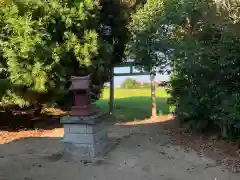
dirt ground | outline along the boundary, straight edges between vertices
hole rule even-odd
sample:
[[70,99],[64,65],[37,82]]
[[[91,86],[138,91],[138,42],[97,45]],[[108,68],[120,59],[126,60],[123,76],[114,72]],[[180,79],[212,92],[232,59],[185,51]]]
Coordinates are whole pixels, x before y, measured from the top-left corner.
[[118,143],[108,154],[104,159],[96,160],[92,164],[78,161],[67,161],[63,155],[63,144],[61,141],[63,134],[63,129],[59,128],[50,130],[38,131],[10,132],[0,132],[0,179],[4,180],[94,180],[184,180],[240,180],[240,174],[227,171],[225,167],[215,161],[215,160],[205,156],[194,150],[188,150],[180,144],[177,144],[163,121],[165,117],[154,121],[148,120],[137,122],[118,124],[109,127],[109,136],[118,139]]

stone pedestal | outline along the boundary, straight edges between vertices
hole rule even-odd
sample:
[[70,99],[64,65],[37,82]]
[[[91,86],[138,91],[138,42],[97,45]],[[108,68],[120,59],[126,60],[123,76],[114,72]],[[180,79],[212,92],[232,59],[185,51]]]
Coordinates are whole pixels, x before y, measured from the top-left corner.
[[98,156],[102,156],[106,154],[110,146],[109,140],[108,140],[106,127],[103,122],[106,121],[107,116],[101,110],[91,103],[91,85],[90,76],[86,76],[80,77],[72,76],[71,80],[72,82],[70,89],[73,93],[74,91],[75,102],[71,109],[70,116],[66,116],[61,118],[61,122],[64,128],[64,136],[63,140],[65,145],[65,153],[69,157],[73,159],[86,160],[90,160]]
[[90,160],[95,157],[104,155],[107,151],[109,143],[108,144],[108,139],[106,127],[104,121],[107,117],[104,113],[100,112],[87,116],[66,116],[62,118],[61,119],[61,123],[63,123],[64,131],[64,136],[63,140],[65,145],[65,153],[71,156],[73,156],[74,159],[78,157],[81,160]]

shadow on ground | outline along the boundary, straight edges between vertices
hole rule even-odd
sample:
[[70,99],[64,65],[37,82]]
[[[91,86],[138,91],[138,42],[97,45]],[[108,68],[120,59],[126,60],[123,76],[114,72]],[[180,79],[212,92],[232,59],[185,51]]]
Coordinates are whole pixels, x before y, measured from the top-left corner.
[[143,180],[148,179],[157,180],[162,177],[162,179],[176,179],[180,180],[191,179],[200,180],[204,179],[233,180],[237,180],[239,176],[227,172],[223,172],[221,168],[210,159],[206,158],[203,159],[194,152],[186,151],[179,146],[175,146],[164,130],[174,128],[178,125],[176,120],[170,120],[172,116],[163,116],[156,120],[146,120],[135,122],[123,122],[109,128],[109,135],[110,137],[119,139],[119,143],[103,160],[94,162],[93,164],[89,164],[76,160],[74,162],[65,160],[63,153],[64,148],[61,139],[63,134],[63,130],[49,132],[38,137],[23,138],[0,145],[0,169],[3,173],[1,178],[8,180],[20,180],[18,179],[33,180],[41,179],[45,180],[52,179],[65,180],[70,178],[73,180],[79,180],[79,178],[86,180],[90,180],[94,179],[101,180],[111,179],[120,180],[126,179],[137,180]]
[[[105,161],[90,167],[86,164],[83,164],[79,161],[76,162],[66,161],[63,154],[64,150],[63,142],[61,141],[63,136],[63,129],[61,128],[49,131],[43,131],[42,134],[33,135],[34,137],[20,137],[18,140],[15,136],[15,132],[11,132],[11,136],[15,139],[1,144],[1,131],[0,134],[0,171],[3,172],[2,178],[0,174],[0,178],[12,180],[27,179],[27,180],[44,179],[53,179],[64,180],[71,175],[71,179],[75,180],[79,179],[79,175],[81,174],[82,179],[86,180],[95,179],[94,176],[98,177],[97,179],[101,180],[111,179],[111,173],[116,171],[116,168],[120,168],[122,163],[126,160],[126,156],[122,156],[121,152],[124,153],[128,156],[133,156],[136,147],[140,150],[138,146],[142,142],[134,142],[138,144],[133,144],[134,140],[131,140],[131,146],[124,144],[130,142],[125,142],[132,134],[149,125],[138,125],[130,127],[121,124],[109,127],[109,136],[115,138],[119,139],[119,144],[115,146],[107,156]],[[154,124],[155,128],[161,126],[162,123]],[[121,149],[116,152],[114,151],[121,146]],[[119,173],[115,176],[121,177]],[[130,128],[134,128],[135,130],[130,130]],[[101,173],[107,169],[105,173]],[[131,171],[131,168],[126,171]],[[111,155],[113,159],[109,158]],[[102,178],[98,176],[104,176]],[[136,178],[139,180],[143,180]]]
[[59,120],[62,115],[52,115],[48,113],[44,112],[37,115],[28,111],[22,110],[15,111],[13,110],[11,111],[1,111],[0,114],[0,130],[15,131],[23,130],[30,129],[28,130],[39,129],[53,129],[58,127],[62,127]]

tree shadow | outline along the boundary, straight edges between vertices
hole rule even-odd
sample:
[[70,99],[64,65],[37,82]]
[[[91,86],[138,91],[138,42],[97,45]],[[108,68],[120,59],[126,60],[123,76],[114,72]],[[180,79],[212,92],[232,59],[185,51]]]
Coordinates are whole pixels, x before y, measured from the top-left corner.
[[[140,154],[151,160],[151,156],[148,156],[146,152],[152,152],[153,154],[159,152],[162,157],[168,154],[163,154],[162,147],[168,148],[172,148],[181,146],[186,154],[187,156],[189,151],[194,151],[198,152],[202,144],[209,144],[212,140],[203,141],[201,137],[196,138],[195,136],[184,135],[179,127],[179,121],[175,119],[173,121],[172,116],[164,115],[155,120],[147,119],[134,122],[124,122],[116,123],[115,125],[108,128],[108,136],[114,139],[118,139],[117,145],[110,150],[111,165],[121,166],[119,163],[118,155],[122,157],[127,156],[133,156],[137,154]],[[25,179],[19,176],[29,176],[29,169],[24,167],[30,167],[36,170],[36,169],[40,168],[48,173],[49,173],[48,168],[64,171],[69,168],[76,167],[76,161],[73,163],[64,159],[64,144],[62,141],[63,131],[61,128],[60,131],[44,131],[43,134],[38,134],[32,137],[26,137],[22,136],[18,138],[14,136],[14,132],[8,135],[10,137],[10,141],[3,143],[1,141],[0,150],[1,153],[0,158],[0,165],[3,169],[3,176],[7,176],[3,179],[16,179],[11,177],[17,177],[17,179]],[[210,158],[219,162],[219,159],[222,158],[222,152],[218,152],[213,149],[212,153],[208,152],[204,152],[205,155]],[[31,176],[34,180],[38,175],[38,171]],[[74,171],[76,172],[72,177],[79,176],[78,171]],[[179,159],[178,154],[170,157]],[[108,166],[108,153],[105,159]],[[83,165],[79,162],[78,167]],[[169,163],[174,163],[174,161],[169,161]],[[87,169],[91,167],[83,166]],[[99,166],[103,166],[106,164],[101,164]],[[12,173],[12,171],[16,172],[17,174]],[[233,149],[232,153],[237,149]],[[53,176],[57,176],[56,172]],[[224,147],[220,149],[226,149]]]
[[60,117],[63,115],[53,115],[47,112],[43,112],[38,114],[37,116],[34,112],[35,111],[20,109],[16,110],[12,108],[10,112],[10,110],[6,111],[0,111],[0,130],[6,130],[10,132],[12,132],[22,130],[44,129],[52,129],[60,127],[63,127],[60,123]]
[[[146,96],[140,96],[138,97],[131,97],[125,98],[115,99],[114,104],[114,111],[113,115],[114,115],[117,121],[123,121],[121,122],[130,121],[134,121],[139,120],[146,119],[151,117],[151,101],[150,97]],[[168,103],[167,102],[167,98],[158,97],[156,98],[157,106],[157,114],[160,115],[165,115],[170,113],[170,107]],[[108,110],[108,105],[109,101],[107,100],[100,100],[96,102],[96,105],[103,109],[106,113]]]
[[[61,171],[66,171],[66,167],[72,169],[72,167],[76,167],[76,163],[78,167],[82,165],[81,161],[76,162],[72,163],[69,161],[64,159],[64,144],[62,141],[62,133],[54,133],[57,131],[52,131],[52,133],[48,134],[50,136],[42,136],[38,135],[35,137],[21,137],[18,139],[12,140],[1,145],[0,146],[0,165],[3,171],[3,179],[15,179],[16,176],[19,180],[29,176],[29,170],[25,167],[30,167],[34,170],[41,168],[44,172],[49,173],[49,168],[54,170],[60,168]],[[131,142],[136,142],[129,144],[131,145],[126,144],[127,136],[131,136],[132,131],[128,131],[130,127],[123,125],[117,125],[109,127],[108,132],[110,138],[117,139],[119,140],[117,144],[109,152],[114,152],[116,147],[121,146],[123,152],[127,153],[133,153],[132,148],[133,146],[139,148],[137,144],[146,142],[144,138],[141,142],[131,140]],[[150,128],[151,132],[155,132],[155,129],[158,129],[161,123],[154,123],[152,124],[143,124],[134,126],[133,128],[137,128],[136,131],[149,126],[156,127],[154,128]],[[115,157],[112,162],[117,166],[121,166]],[[31,178],[34,179],[38,176],[38,172],[31,174]],[[79,176],[78,171],[72,177]],[[123,134],[122,131],[123,127],[127,134]],[[108,161],[108,153],[106,156],[106,161]],[[140,136],[133,138],[142,138],[141,134]],[[14,132],[11,133],[13,134],[8,136],[14,136]],[[14,174],[11,172],[13,171],[17,172]],[[91,167],[83,166],[86,168],[90,168]],[[59,175],[55,174],[54,176],[56,177]],[[151,150],[150,146],[148,150]],[[143,148],[142,151],[146,151]],[[24,166],[20,165],[24,163]],[[101,164],[98,166],[102,166]]]

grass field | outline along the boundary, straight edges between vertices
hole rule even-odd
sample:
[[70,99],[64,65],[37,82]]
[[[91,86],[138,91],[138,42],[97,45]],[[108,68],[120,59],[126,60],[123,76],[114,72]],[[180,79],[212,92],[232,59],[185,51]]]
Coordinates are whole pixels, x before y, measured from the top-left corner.
[[[151,116],[151,106],[150,89],[115,89],[115,93],[114,96],[115,100],[114,105],[114,114],[117,118],[117,120],[122,121],[130,121],[139,120],[147,118]],[[159,115],[164,114],[169,114],[169,105],[167,104],[167,100],[168,96],[166,92],[163,88],[157,88],[156,90],[157,102],[157,110]],[[109,89],[105,89],[102,95],[102,97],[96,104],[100,107],[106,111],[108,111],[109,93]]]

